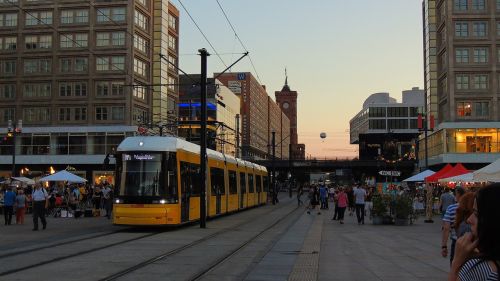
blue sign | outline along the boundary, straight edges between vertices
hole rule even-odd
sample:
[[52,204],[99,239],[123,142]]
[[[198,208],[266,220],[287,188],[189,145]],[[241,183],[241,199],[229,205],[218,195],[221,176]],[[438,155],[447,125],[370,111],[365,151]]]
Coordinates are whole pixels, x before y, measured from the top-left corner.
[[240,80],[246,80],[246,73],[238,73],[237,75],[237,79]]

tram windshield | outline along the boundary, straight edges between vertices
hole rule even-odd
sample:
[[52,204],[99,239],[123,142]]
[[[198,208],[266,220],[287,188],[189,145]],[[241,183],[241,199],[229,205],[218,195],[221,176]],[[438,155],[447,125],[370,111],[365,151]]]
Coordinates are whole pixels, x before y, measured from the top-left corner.
[[176,157],[175,153],[159,153],[137,152],[124,152],[121,156],[121,168],[119,182],[119,195],[129,197],[149,197],[167,199],[167,203],[174,203],[177,197],[176,178]]

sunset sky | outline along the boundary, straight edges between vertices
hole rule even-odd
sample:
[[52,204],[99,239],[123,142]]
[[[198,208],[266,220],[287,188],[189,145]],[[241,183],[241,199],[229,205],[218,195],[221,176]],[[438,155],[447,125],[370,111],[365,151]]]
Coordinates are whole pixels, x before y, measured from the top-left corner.
[[[423,88],[422,27],[421,0],[315,0],[311,1],[287,0],[218,0],[250,55],[255,71],[247,57],[236,65],[231,71],[252,72],[266,86],[269,95],[274,99],[274,91],[281,90],[285,79],[284,68],[288,73],[288,82],[292,90],[298,91],[298,123],[299,143],[305,143],[307,156],[322,158],[341,158],[357,156],[357,146],[349,144],[349,120],[361,110],[363,101],[371,94],[377,92],[387,92],[401,102],[401,91],[417,87]],[[208,58],[209,73],[222,71],[225,67],[182,7],[181,2],[228,66],[245,52],[224,16],[216,0],[191,1],[183,0],[171,0],[180,11],[179,67],[187,73],[200,73],[200,63],[197,50],[204,47],[213,55]],[[323,141],[320,137],[322,131],[328,135]]]

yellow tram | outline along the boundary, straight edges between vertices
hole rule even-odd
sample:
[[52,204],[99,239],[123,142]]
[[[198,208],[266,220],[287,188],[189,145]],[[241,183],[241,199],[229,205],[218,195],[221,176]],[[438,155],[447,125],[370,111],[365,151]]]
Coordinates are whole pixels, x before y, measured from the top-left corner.
[[[200,163],[200,146],[174,137],[137,136],[127,138],[118,146],[116,158],[116,193],[113,211],[113,223],[119,225],[174,225],[200,220],[200,201],[201,185],[199,177]],[[212,217],[264,204],[267,200],[267,187],[268,175],[265,167],[211,150],[207,150],[208,163],[207,168],[207,216]]]

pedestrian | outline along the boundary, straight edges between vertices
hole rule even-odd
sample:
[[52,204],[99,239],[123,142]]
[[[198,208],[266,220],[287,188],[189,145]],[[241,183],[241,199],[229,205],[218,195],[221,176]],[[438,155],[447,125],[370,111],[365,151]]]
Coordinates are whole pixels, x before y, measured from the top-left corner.
[[457,235],[457,239],[461,237],[466,233],[471,231],[471,226],[467,222],[467,218],[472,214],[473,210],[474,201],[475,195],[473,192],[467,192],[461,197],[457,207],[455,221],[454,225],[455,231]]
[[334,215],[332,219],[333,220],[337,220],[338,218],[339,211],[338,202],[338,196],[337,196],[339,191],[337,190],[335,190],[333,196],[334,211]]
[[443,194],[440,197],[440,205],[439,209],[443,217],[449,205],[456,203],[455,200],[455,198],[448,187],[446,187]]
[[106,185],[102,192],[103,194],[103,201],[104,209],[106,213],[106,216],[109,220],[111,217],[112,208],[113,204],[112,202],[113,196],[113,192],[109,185],[110,184]]
[[35,188],[32,195],[33,205],[33,220],[34,226],[33,231],[37,231],[38,229],[38,219],[39,217],[42,223],[43,229],[46,229],[47,223],[45,216],[45,210],[48,206],[48,194],[46,190],[44,189],[40,183],[36,183]]
[[25,213],[26,207],[26,197],[22,188],[18,190],[18,195],[17,195],[15,200],[16,214],[16,224],[24,224]]
[[12,218],[13,214],[13,210],[15,201],[16,195],[12,190],[13,189],[9,186],[6,191],[4,195],[4,213],[5,225],[11,225]]
[[302,193],[303,195],[303,190],[302,186],[299,186],[297,193],[297,200],[298,206],[302,206],[303,205],[303,201],[301,199]]
[[325,185],[320,183],[319,194],[321,205],[320,209],[328,209],[328,205],[327,200],[328,200],[327,195],[327,189]]
[[358,225],[364,224],[365,208],[365,202],[366,192],[364,188],[363,187],[359,187],[354,190],[355,203],[356,215],[358,223]]
[[[308,209],[307,213],[310,214],[311,210],[315,210],[316,206],[319,205],[319,192],[317,187],[316,186],[312,186],[309,191],[309,202]],[[321,214],[319,210],[318,211],[317,215]]]
[[[457,238],[455,230],[452,226],[453,226],[455,222],[456,210],[458,206],[458,202],[453,204],[449,205],[442,220],[443,222],[442,231],[441,254],[444,258],[448,256],[448,251],[447,242],[449,237],[451,239],[450,254],[450,264],[452,263],[454,256],[454,251]],[[461,187],[455,187],[455,198],[457,202],[460,201],[461,196],[465,194],[465,189]]]
[[336,195],[337,199],[338,213],[338,219],[340,222],[340,224],[344,224],[344,216],[345,212],[348,202],[347,194],[345,193],[343,188],[341,187],[338,194]]
[[467,220],[471,227],[471,233],[467,233],[460,237],[456,243],[456,254],[452,264],[448,279],[449,281],[464,280],[472,281],[487,280],[499,280],[500,272],[500,244],[498,240],[500,236],[500,226],[498,222],[500,221],[500,184],[496,183],[479,189],[475,197],[473,211]]

